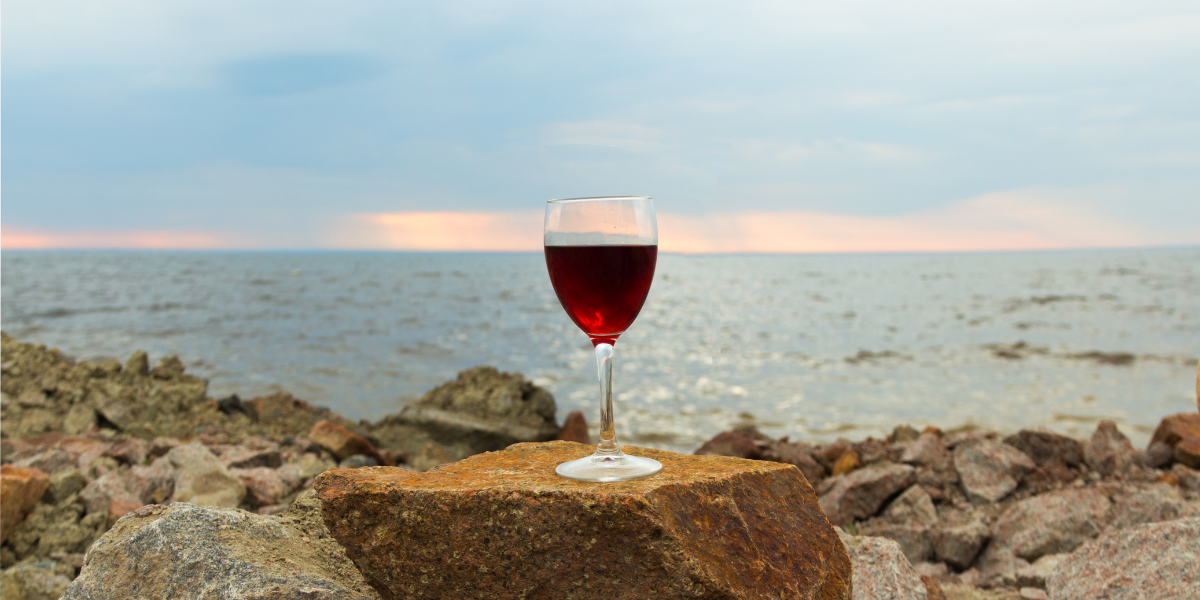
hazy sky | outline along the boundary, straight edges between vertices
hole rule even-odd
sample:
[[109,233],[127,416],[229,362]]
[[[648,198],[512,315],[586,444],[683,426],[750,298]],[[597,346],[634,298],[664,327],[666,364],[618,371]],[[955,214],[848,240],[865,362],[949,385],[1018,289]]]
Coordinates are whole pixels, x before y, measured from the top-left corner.
[[1193,1],[813,2],[352,2],[59,2],[4,0],[2,26],[2,215],[4,248],[45,246],[534,249],[540,241],[542,201],[555,197],[612,194],[653,195],[666,250],[727,251],[975,249],[1200,244],[1200,5]]

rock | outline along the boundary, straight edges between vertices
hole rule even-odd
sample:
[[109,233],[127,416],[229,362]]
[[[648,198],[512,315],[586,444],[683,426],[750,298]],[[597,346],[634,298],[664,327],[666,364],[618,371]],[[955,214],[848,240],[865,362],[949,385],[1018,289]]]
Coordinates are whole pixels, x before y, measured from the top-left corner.
[[961,445],[976,443],[982,441],[995,441],[996,437],[996,433],[992,431],[977,429],[969,429],[943,435],[940,439],[945,447],[952,450]]
[[812,448],[806,444],[781,440],[775,443],[763,452],[762,459],[794,465],[800,470],[811,485],[816,486],[826,478],[825,468],[816,461],[811,454]]
[[966,569],[974,562],[984,544],[989,538],[989,527],[981,521],[974,520],[963,524],[940,527],[933,532],[932,541],[934,555],[938,561],[942,561],[959,569]]
[[1187,518],[1164,522],[1140,525],[1126,530],[1111,530],[1102,537],[1081,547],[1062,562],[1047,582],[1046,589],[1054,600],[1089,600],[1099,598],[1114,600],[1154,598],[1196,598],[1200,596],[1200,518]]
[[117,471],[113,471],[103,475],[86,486],[78,496],[85,504],[88,514],[98,513],[107,515],[110,522],[114,522],[125,513],[142,506],[141,500],[128,490],[124,478],[124,473]]
[[1173,449],[1183,439],[1200,439],[1200,413],[1179,413],[1162,419],[1151,437],[1150,445],[1157,443],[1165,444]]
[[315,424],[308,433],[308,438],[330,452],[339,460],[343,460],[353,455],[358,454],[370,456],[378,461],[383,461],[382,457],[371,443],[365,438],[329,420],[322,420]]
[[893,443],[901,444],[914,441],[919,438],[920,432],[914,428],[908,425],[899,425],[894,428],[890,438]]
[[920,577],[921,582],[925,585],[927,600],[947,600],[947,599],[936,578],[931,576],[922,574]]
[[338,463],[338,468],[358,468],[372,466],[379,466],[379,463],[374,458],[360,454],[355,454]]
[[306,453],[297,460],[284,465],[277,471],[283,481],[293,490],[308,480],[331,468],[335,468],[337,464],[331,460],[318,455]]
[[1200,492],[1200,472],[1181,464],[1177,464],[1172,467],[1171,474],[1175,476],[1178,481],[1181,488],[1195,492]]
[[592,454],[591,446],[559,441],[537,444],[517,444],[501,452],[482,454],[423,474],[387,467],[327,471],[315,483],[327,525],[366,577],[386,598],[569,597],[580,598],[789,597],[850,598],[850,560],[820,510],[814,493],[795,468],[777,463],[715,456],[691,456],[627,446],[625,452],[660,460],[665,469],[653,477],[603,485],[563,479],[553,472],[558,463]]
[[230,469],[229,473],[241,481],[247,492],[247,500],[250,506],[257,507],[280,504],[283,498],[294,489],[281,476],[277,470],[264,467],[258,467],[247,469]]
[[1088,540],[1100,534],[1104,526],[1104,520],[1112,504],[1106,496],[1093,488],[1080,488],[1051,492],[1020,501],[1008,508],[999,518],[992,530],[993,546],[1011,549],[1016,556],[1032,562],[1043,555],[1070,552]]
[[1064,554],[1049,554],[1041,557],[1031,564],[1016,571],[1016,586],[1021,587],[1045,588],[1047,579],[1054,573],[1060,563],[1070,555]]
[[220,461],[229,468],[235,468],[248,469],[262,467],[274,469],[278,468],[283,464],[282,455],[277,444],[263,441],[266,443],[250,445],[245,444],[233,447],[220,454]]
[[947,600],[1020,600],[1019,593],[1006,590],[987,590],[978,588],[970,584],[958,584],[949,583],[941,585]]
[[820,497],[820,505],[831,523],[846,524],[854,520],[862,520],[874,515],[891,496],[913,484],[915,480],[915,470],[912,466],[889,463],[878,463],[861,468],[849,474],[830,478],[826,483],[830,490]]
[[854,450],[849,450],[843,454],[835,463],[832,470],[831,475],[836,476],[847,474],[861,467],[863,463],[858,453]]
[[1013,491],[1027,472],[1033,470],[1036,466],[1028,456],[1010,445],[989,440],[981,440],[973,443],[961,444],[955,448],[953,455],[954,465],[959,475],[962,486],[968,497],[974,502],[997,502]]
[[456,379],[428,392],[418,401],[406,407],[402,413],[387,417],[372,425],[369,432],[384,448],[405,450],[413,467],[424,469],[446,462],[453,462],[474,454],[502,449],[513,443],[552,440],[560,433],[555,420],[555,403],[552,395],[520,375],[501,372],[492,367],[476,367],[459,373]]
[[175,484],[175,471],[169,458],[162,457],[147,465],[132,466],[125,475],[124,480],[126,489],[143,504],[161,504],[173,495]]
[[43,495],[43,500],[50,504],[56,504],[71,496],[80,492],[88,483],[87,479],[76,468],[57,472],[49,477],[49,485]]
[[839,534],[853,565],[853,600],[927,600],[926,586],[905,557],[897,543],[889,539],[866,536],[851,536],[839,529]]
[[1156,441],[1149,444],[1144,456],[1144,463],[1151,468],[1161,469],[1169,467],[1174,460],[1174,449],[1165,443]]
[[0,467],[0,541],[7,541],[10,535],[23,520],[49,486],[50,480],[49,476],[40,470],[6,464]]
[[1083,463],[1083,445],[1077,440],[1047,430],[1039,429],[1031,430],[1025,429],[1004,439],[1004,443],[1008,444],[1025,453],[1039,468],[1052,460],[1057,460],[1068,466],[1076,467]]
[[1200,438],[1188,438],[1180,441],[1174,448],[1174,457],[1176,461],[1194,469],[1200,469]]
[[85,507],[77,496],[71,496],[54,505],[39,503],[29,515],[10,536],[8,545],[19,559],[31,557],[46,558],[58,553],[83,553],[109,526],[106,506],[104,512],[84,516]]
[[905,445],[900,457],[900,462],[941,470],[950,463],[950,454],[945,450],[939,437],[932,433],[923,433],[915,440]]
[[304,528],[303,523],[320,517],[312,506],[297,507],[306,514],[282,517],[262,516],[236,509],[203,507],[182,503],[169,506],[150,505],[128,515],[97,541],[87,554],[82,571],[62,596],[64,600],[97,600],[112,597],[112,590],[121,590],[124,598],[239,598],[263,600],[379,599],[347,560],[341,548],[319,529]]
[[[852,444],[852,450],[858,455],[860,465],[871,464],[885,460],[889,460],[894,462],[899,459],[900,448],[883,440],[876,439],[872,437],[870,437]],[[844,454],[839,460],[845,459]]]
[[896,542],[910,563],[918,563],[926,560],[933,556],[932,540],[932,529],[939,522],[936,510],[928,493],[919,485],[912,485],[892,502],[879,518],[873,519],[862,526],[858,531],[863,535],[885,537]]
[[556,439],[564,441],[569,441],[586,444],[592,444],[586,420],[584,414],[580,411],[571,411],[567,416],[561,429]]
[[775,443],[773,439],[761,433],[754,426],[742,426],[729,431],[724,431],[718,434],[700,446],[693,454],[700,456],[726,456],[757,460],[763,458],[763,453]]
[[1143,488],[1139,488],[1117,496],[1105,519],[1109,528],[1121,529],[1140,524],[1172,520],[1193,514],[1193,510],[1177,487],[1164,483],[1158,483]]
[[1112,476],[1126,472],[1134,464],[1136,457],[1131,442],[1117,428],[1115,423],[1109,420],[1102,420],[1098,424],[1096,429],[1089,440],[1084,449],[1085,460],[1089,467],[1103,476]]
[[22,563],[0,573],[0,588],[3,600],[57,600],[69,585],[75,573],[73,567],[51,560],[44,560]]
[[242,501],[246,493],[245,485],[237,478],[233,476],[207,448],[197,441],[170,450],[165,457],[176,472],[174,491],[171,498],[171,502],[185,502],[205,506],[237,507]]
[[847,439],[839,438],[835,442],[823,447],[819,447],[813,452],[813,456],[827,471],[831,471],[835,463],[844,453],[852,449],[852,445]]
[[1048,600],[1048,596],[1044,590],[1032,587],[1022,587],[1019,591],[1018,595],[1021,600]]
[[32,456],[13,461],[14,466],[33,468],[50,475],[66,470],[76,468],[78,459],[78,455],[65,449],[56,447],[50,447]]

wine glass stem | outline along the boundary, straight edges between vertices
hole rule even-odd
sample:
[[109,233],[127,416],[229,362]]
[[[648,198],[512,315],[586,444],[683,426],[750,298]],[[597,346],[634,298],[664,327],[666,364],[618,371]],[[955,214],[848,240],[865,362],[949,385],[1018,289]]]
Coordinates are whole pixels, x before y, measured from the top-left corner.
[[601,413],[600,442],[596,451],[601,454],[620,454],[620,449],[616,442],[615,429],[613,415],[611,381],[613,344],[601,342],[594,345],[596,355],[600,387]]

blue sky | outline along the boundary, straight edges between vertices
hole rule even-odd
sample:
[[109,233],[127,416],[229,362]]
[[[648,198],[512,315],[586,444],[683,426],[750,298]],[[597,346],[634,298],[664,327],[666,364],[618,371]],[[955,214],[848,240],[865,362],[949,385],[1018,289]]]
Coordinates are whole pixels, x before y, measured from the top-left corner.
[[[437,212],[530,215],[549,197],[646,193],[681,227],[719,229],[729,215],[784,215],[801,224],[833,216],[888,229],[890,219],[920,219],[912,237],[1002,220],[1037,231],[1052,246],[1200,244],[1200,7],[1193,2],[709,2],[612,2],[589,7],[549,2],[208,3],[4,1],[2,26],[2,216],[5,238],[89,239],[102,246],[147,235],[218,247],[345,247],[364,237],[345,228],[378,215]],[[404,232],[395,232],[382,247],[404,247]],[[768,235],[761,229],[745,228],[743,237]]]

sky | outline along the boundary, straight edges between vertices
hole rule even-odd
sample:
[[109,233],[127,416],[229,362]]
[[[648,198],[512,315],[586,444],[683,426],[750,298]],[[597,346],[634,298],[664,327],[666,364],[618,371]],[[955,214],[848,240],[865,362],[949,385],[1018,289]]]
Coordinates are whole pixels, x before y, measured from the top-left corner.
[[239,2],[59,1],[3,0],[0,12],[0,247],[25,248],[360,249],[538,251],[545,200],[562,197],[635,194],[655,197],[662,250],[678,252],[845,252],[956,251],[1200,245],[1200,6],[1193,1],[1041,1],[653,2]]

